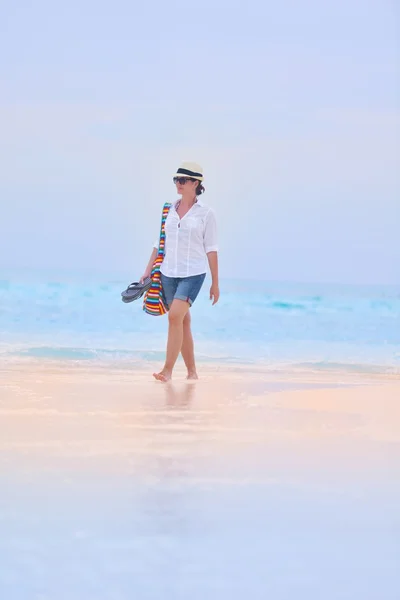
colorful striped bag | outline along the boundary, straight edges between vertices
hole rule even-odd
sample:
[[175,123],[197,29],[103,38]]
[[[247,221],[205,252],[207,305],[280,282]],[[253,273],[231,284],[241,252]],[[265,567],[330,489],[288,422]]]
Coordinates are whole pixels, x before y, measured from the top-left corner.
[[162,287],[161,278],[160,267],[164,257],[165,247],[165,222],[171,207],[171,203],[165,203],[163,209],[162,214],[160,236],[158,251],[151,274],[152,285],[147,291],[144,296],[143,305],[143,310],[148,314],[155,316],[164,315],[168,309],[165,300]]

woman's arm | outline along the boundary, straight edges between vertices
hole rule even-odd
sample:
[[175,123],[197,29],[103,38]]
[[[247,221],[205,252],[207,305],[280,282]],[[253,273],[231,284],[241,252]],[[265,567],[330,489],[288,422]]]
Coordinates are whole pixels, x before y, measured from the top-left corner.
[[213,300],[212,305],[216,304],[218,302],[220,294],[219,287],[218,259],[218,255],[217,251],[211,251],[207,253],[208,261],[211,273],[212,283],[210,290],[210,299]]
[[204,233],[204,248],[207,255],[209,265],[211,273],[212,283],[210,290],[210,299],[213,300],[212,305],[217,303],[220,295],[219,288],[218,257],[217,227],[216,218],[214,211],[210,209],[207,214]]
[[144,280],[151,275],[152,268],[158,253],[158,248],[154,247],[152,252],[147,266],[140,280],[142,284]]
[[153,245],[153,250],[150,256],[150,258],[145,270],[140,280],[141,284],[147,277],[150,277],[152,269],[158,253],[159,241],[159,236],[155,241]]

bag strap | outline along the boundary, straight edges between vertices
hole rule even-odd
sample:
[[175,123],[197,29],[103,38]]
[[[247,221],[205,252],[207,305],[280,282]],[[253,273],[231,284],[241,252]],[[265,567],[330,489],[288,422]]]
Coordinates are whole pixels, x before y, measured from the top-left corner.
[[164,256],[165,248],[165,223],[170,209],[172,205],[171,203],[165,203],[163,207],[161,219],[160,236],[159,241],[158,254],[159,258]]

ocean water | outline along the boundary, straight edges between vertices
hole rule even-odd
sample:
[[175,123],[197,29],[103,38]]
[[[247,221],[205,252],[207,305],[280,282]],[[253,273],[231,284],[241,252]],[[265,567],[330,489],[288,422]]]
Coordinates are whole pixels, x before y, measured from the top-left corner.
[[[193,324],[198,362],[247,363],[265,364],[266,368],[276,369],[283,368],[344,369],[359,371],[400,372],[400,287],[265,283],[246,281],[221,280],[221,300],[213,308],[208,297],[210,281],[207,279],[192,310]],[[133,280],[127,275],[34,272],[12,272],[2,270],[0,274],[0,355],[4,361],[19,358],[61,359],[67,361],[90,361],[131,366],[157,362],[163,359],[168,325],[166,317],[154,317],[144,314],[140,300],[130,304],[123,304],[119,293]]]

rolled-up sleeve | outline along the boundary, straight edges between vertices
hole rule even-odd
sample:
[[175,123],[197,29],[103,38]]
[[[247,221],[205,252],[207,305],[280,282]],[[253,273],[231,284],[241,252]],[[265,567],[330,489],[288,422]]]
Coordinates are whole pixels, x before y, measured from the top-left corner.
[[213,210],[211,208],[207,213],[205,221],[204,240],[204,244],[205,252],[208,253],[214,251],[218,251],[217,228],[216,216]]

